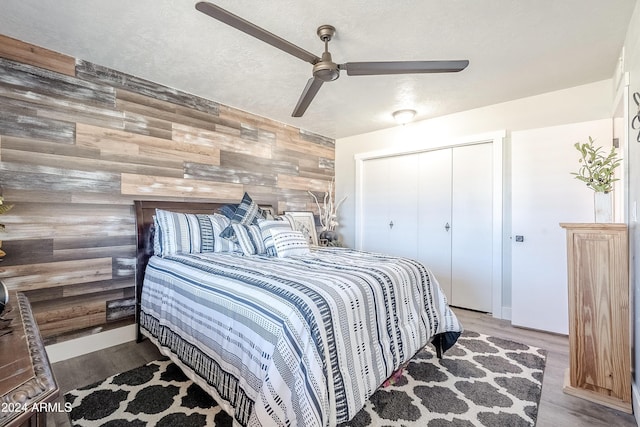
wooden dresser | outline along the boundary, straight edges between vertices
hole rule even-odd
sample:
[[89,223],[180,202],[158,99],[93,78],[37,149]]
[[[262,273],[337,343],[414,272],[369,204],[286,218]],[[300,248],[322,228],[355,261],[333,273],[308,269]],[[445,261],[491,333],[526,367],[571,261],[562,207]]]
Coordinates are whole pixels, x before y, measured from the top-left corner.
[[24,294],[11,293],[10,302],[14,309],[5,316],[12,319],[10,326],[12,333],[0,337],[0,421],[0,426],[44,426],[46,422],[46,412],[61,410],[55,402],[59,394],[59,390],[53,375],[37,325],[32,314],[30,305]]
[[628,413],[632,413],[631,396],[631,331],[627,228],[625,224],[584,224],[564,223],[560,226],[566,229],[568,258],[569,320],[570,365],[565,378],[564,391],[569,394],[611,407]]

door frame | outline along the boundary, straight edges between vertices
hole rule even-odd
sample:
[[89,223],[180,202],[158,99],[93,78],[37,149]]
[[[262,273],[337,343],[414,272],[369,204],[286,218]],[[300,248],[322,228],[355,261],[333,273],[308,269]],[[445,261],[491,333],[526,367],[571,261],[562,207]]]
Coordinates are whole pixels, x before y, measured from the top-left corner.
[[509,310],[510,304],[503,304],[503,265],[507,265],[503,251],[503,219],[505,212],[503,201],[504,185],[504,145],[507,134],[506,129],[493,132],[467,136],[459,138],[444,140],[440,143],[423,148],[394,148],[354,154],[355,168],[355,249],[362,250],[363,204],[363,180],[364,162],[371,159],[419,153],[476,144],[491,143],[493,148],[493,208],[492,245],[493,249],[492,258],[492,315],[496,318],[509,318]]

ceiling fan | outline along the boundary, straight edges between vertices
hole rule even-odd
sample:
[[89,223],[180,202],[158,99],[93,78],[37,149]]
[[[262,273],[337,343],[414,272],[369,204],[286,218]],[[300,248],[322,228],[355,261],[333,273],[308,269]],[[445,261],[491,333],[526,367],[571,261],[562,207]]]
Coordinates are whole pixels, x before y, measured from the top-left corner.
[[339,64],[334,63],[328,49],[328,45],[335,33],[335,28],[330,25],[322,25],[316,30],[320,39],[326,46],[321,58],[263,29],[244,19],[208,2],[198,2],[195,6],[197,10],[211,17],[288,53],[313,65],[313,77],[309,79],[292,113],[292,117],[301,117],[324,83],[338,79],[341,70],[346,70],[347,75],[375,75],[398,74],[431,73],[457,72],[467,68],[469,60],[419,61],[354,62]]

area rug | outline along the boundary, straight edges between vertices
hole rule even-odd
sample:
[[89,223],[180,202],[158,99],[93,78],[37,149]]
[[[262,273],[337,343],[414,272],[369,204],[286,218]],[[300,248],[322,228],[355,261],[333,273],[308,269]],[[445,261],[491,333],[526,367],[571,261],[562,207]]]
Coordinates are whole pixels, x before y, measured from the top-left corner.
[[[546,355],[544,350],[523,344],[472,332],[465,331],[454,347],[447,351],[442,359],[437,359],[431,345],[423,348],[401,372],[374,393],[365,406],[351,421],[344,423],[340,427],[391,426],[419,426],[423,427],[468,426],[514,427],[535,425],[541,392]],[[79,389],[67,393],[64,399],[72,405],[70,416],[73,426],[103,426],[108,427],[131,426],[189,427],[202,426],[231,427],[232,420],[211,397],[194,384],[170,361],[160,360]]]

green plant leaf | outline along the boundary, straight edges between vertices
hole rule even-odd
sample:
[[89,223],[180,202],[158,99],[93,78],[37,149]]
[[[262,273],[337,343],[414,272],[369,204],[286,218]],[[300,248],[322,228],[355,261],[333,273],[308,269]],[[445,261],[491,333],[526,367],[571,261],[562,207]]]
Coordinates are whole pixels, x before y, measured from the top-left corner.
[[589,143],[583,143],[577,142],[573,145],[580,153],[581,157],[578,161],[580,165],[578,172],[570,173],[577,179],[586,183],[588,187],[598,192],[609,192],[613,190],[613,183],[619,179],[614,178],[615,169],[620,165],[622,159],[617,159],[616,147],[612,147],[605,156],[603,147],[594,147],[594,139],[589,135]]

